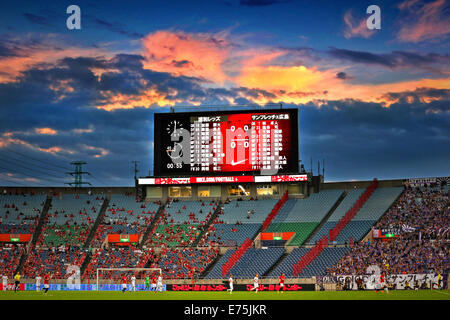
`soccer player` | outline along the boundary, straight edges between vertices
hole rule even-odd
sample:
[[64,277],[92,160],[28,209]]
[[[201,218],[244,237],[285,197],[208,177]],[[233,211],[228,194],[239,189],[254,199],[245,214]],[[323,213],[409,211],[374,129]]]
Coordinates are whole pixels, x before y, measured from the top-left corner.
[[152,291],[156,291],[157,279],[154,275],[152,278],[151,292]]
[[230,292],[230,294],[232,294],[233,288],[233,280],[234,282],[233,277],[231,273],[230,276],[228,280],[229,284],[229,289],[226,290]]
[[50,273],[47,273],[44,277],[44,290],[46,295],[49,289],[49,283],[50,277]]
[[3,291],[6,291],[7,289],[8,281],[8,277],[5,275],[2,276],[3,287]]
[[124,275],[121,280],[122,286],[122,292],[124,293],[127,289],[127,277]]
[[387,294],[388,292],[389,294],[389,291],[386,281],[384,273],[382,273],[380,277],[380,282],[381,292],[384,292],[385,289]]
[[132,289],[135,293],[136,289],[135,282],[136,281],[136,277],[133,275],[131,278]]
[[149,290],[150,288],[150,279],[148,275],[146,275],[145,278],[145,289],[143,290]]
[[285,276],[283,272],[279,278],[279,288],[277,292],[279,293],[281,289],[281,293],[285,292],[284,291],[284,286]]
[[157,290],[161,292],[163,291],[162,275],[160,274],[157,281]]
[[251,290],[251,291],[255,290],[256,293],[258,293],[259,285],[259,281],[258,274],[256,274],[256,276],[254,278],[254,285],[252,289]]
[[41,279],[42,279],[38,274],[35,279],[36,281],[36,291],[40,292],[38,291],[40,291]]
[[17,273],[16,274],[14,277],[15,283],[14,288],[14,292],[18,292],[16,291],[19,290],[20,282],[20,275],[21,274]]

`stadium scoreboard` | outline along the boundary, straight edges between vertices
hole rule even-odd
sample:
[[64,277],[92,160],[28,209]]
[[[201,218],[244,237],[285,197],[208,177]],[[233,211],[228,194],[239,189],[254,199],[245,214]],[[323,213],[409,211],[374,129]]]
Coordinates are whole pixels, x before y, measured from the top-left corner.
[[186,175],[190,176],[209,175],[225,175],[240,172],[255,175],[274,175],[280,173],[298,173],[298,109],[273,109],[271,110],[245,111],[195,112],[173,113],[156,113],[154,119],[154,170],[155,176],[163,176]]

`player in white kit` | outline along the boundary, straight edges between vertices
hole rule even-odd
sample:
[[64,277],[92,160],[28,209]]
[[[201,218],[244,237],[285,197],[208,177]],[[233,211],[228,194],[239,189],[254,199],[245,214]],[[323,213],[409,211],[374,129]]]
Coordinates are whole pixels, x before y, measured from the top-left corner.
[[7,290],[8,278],[6,275],[3,275],[2,277],[3,291],[6,291]]
[[230,294],[232,294],[233,288],[233,280],[234,282],[233,277],[231,273],[230,276],[228,280],[229,284],[229,289],[226,290],[230,292]]
[[41,281],[42,278],[38,275],[37,275],[35,279],[36,281],[36,291],[40,291]]
[[158,291],[162,292],[163,290],[162,276],[160,274],[157,280],[157,291]]
[[136,281],[136,277],[133,275],[131,278],[132,289],[135,293],[136,289],[135,282]]
[[254,278],[254,285],[252,289],[250,290],[255,290],[256,292],[257,293],[258,293],[259,285],[259,281],[258,274],[256,274],[256,276]]

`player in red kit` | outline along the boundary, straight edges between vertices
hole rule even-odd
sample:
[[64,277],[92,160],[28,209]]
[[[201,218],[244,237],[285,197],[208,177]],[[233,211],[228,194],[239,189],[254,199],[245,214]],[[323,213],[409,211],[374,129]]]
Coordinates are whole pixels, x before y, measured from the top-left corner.
[[279,278],[279,288],[277,292],[279,293],[281,289],[282,294],[283,292],[285,287],[284,286],[285,276],[283,272]]
[[49,289],[49,285],[50,275],[48,272],[44,277],[44,291],[45,295],[47,293]]
[[124,293],[126,291],[127,287],[127,277],[125,276],[123,276],[121,280],[122,286],[122,292]]
[[385,289],[387,294],[388,293],[389,293],[388,287],[386,281],[384,273],[382,273],[380,277],[380,280],[381,292],[384,292]]

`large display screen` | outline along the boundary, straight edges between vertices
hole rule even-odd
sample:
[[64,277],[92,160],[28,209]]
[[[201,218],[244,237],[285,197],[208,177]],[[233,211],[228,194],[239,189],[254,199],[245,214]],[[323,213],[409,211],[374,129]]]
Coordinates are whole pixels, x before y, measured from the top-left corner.
[[242,172],[265,175],[275,175],[279,173],[298,173],[298,109],[276,109],[274,110],[203,112],[181,113],[156,113],[154,120],[155,137],[154,162],[154,168],[155,176],[195,175],[220,175],[226,173]]

